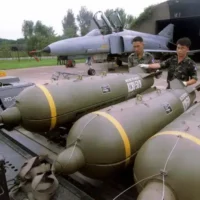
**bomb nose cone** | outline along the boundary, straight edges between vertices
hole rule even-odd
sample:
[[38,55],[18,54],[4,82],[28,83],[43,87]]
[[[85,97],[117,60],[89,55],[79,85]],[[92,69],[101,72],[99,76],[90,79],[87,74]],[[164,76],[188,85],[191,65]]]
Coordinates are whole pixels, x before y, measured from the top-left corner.
[[46,47],[42,50],[42,51],[46,53],[51,53],[51,50],[49,46],[48,46]]
[[163,183],[161,182],[152,181],[154,182],[150,182],[147,184],[139,195],[137,199],[138,200],[162,200],[160,199],[169,200],[176,200],[176,199],[171,189],[166,185],[165,184],[164,191],[164,195],[162,198],[163,192]]
[[53,165],[53,170],[56,174],[57,173],[65,175],[72,174],[76,172],[85,165],[85,159],[83,154],[80,148],[72,146],[73,147],[68,148],[59,154],[56,160]]
[[7,125],[15,126],[19,125],[21,120],[21,115],[19,109],[16,107],[10,107],[12,108],[8,108],[1,113],[0,118],[0,123],[4,123],[2,124]]

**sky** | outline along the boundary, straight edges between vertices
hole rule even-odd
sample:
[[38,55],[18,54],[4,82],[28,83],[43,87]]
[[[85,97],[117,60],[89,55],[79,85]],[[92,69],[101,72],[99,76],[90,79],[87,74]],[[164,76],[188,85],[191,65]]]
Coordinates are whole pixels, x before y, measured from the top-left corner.
[[137,0],[137,7],[134,0],[118,0],[118,4],[116,0],[102,0],[98,1],[84,0],[39,0],[30,1],[24,0],[1,0],[0,23],[0,38],[15,39],[22,38],[23,36],[21,29],[22,28],[23,20],[31,20],[35,22],[40,19],[45,25],[53,27],[55,31],[58,35],[62,34],[62,18],[66,15],[67,9],[72,9],[75,15],[77,15],[81,7],[82,6],[86,6],[88,10],[92,11],[94,13],[100,10],[104,11],[107,9],[114,9],[118,7],[125,9],[126,13],[137,17],[144,9],[150,5],[160,3],[166,0]]

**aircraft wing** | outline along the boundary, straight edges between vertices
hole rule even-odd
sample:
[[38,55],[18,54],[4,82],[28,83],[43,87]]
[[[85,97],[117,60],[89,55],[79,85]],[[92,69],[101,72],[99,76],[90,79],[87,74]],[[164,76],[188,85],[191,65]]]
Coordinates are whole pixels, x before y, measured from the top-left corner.
[[[176,50],[169,50],[155,49],[145,49],[143,50],[147,52],[158,53],[176,53]],[[198,50],[192,50],[188,52],[189,55],[197,53],[200,53],[200,49]]]
[[176,50],[169,50],[155,49],[144,49],[144,51],[148,52],[152,52],[155,53],[153,52],[158,53],[163,53],[161,52],[166,53],[176,53]]
[[189,51],[189,53],[194,53],[192,54],[199,53],[200,51],[200,50],[193,50]]

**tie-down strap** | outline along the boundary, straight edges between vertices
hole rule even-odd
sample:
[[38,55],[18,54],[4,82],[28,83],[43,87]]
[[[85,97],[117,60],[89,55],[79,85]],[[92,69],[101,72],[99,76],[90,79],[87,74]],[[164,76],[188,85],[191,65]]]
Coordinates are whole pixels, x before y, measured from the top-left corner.
[[27,194],[29,200],[48,200],[54,195],[59,184],[57,179],[51,170],[51,166],[49,163],[45,163],[44,160],[45,157],[33,157],[25,162],[21,168],[21,169],[17,177],[18,177],[18,184],[16,184],[15,188],[14,186],[10,192],[10,197],[15,197],[13,195],[21,189],[23,191]]

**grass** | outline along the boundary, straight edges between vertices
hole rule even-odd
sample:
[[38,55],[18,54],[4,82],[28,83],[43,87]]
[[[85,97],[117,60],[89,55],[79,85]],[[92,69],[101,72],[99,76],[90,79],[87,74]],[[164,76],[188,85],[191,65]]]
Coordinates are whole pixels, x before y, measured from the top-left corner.
[[[42,59],[42,60],[38,62],[34,59],[28,60],[21,60],[20,62],[17,60],[0,60],[0,70],[7,70],[11,69],[28,68],[34,67],[49,66],[53,66],[57,65],[57,59],[53,59],[49,58],[51,59]],[[86,61],[82,59],[83,60],[76,60],[76,63],[82,63]]]

